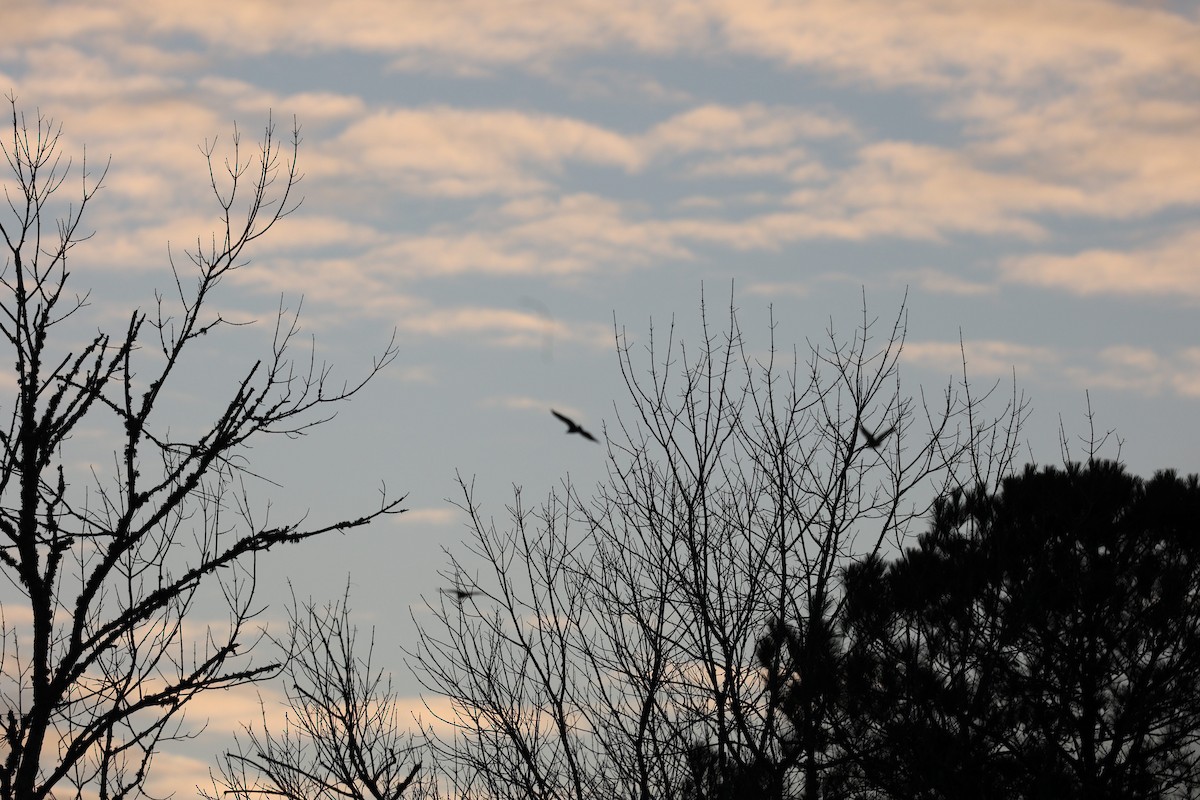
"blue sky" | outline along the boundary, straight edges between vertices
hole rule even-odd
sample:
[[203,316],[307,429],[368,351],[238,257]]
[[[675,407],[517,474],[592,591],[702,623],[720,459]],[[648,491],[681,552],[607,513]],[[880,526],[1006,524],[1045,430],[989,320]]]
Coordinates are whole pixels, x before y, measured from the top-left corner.
[[[443,2],[210,0],[204,3],[27,2],[1,12],[0,86],[63,124],[65,152],[113,165],[85,223],[98,233],[74,253],[75,285],[95,289],[89,325],[111,325],[170,281],[166,251],[210,234],[216,217],[198,144],[215,136],[226,146],[235,121],[251,142],[271,115],[284,130],[294,115],[302,127],[303,207],[250,252],[254,262],[224,285],[218,304],[231,315],[264,323],[213,343],[178,396],[182,415],[221,400],[223,367],[260,343],[275,308],[304,300],[303,326],[342,376],[358,375],[397,329],[400,358],[329,426],[298,442],[272,441],[251,453],[257,468],[283,487],[258,486],[281,519],[310,509],[313,520],[332,519],[375,501],[380,481],[410,496],[410,513],[368,531],[283,553],[268,564],[267,597],[280,598],[289,577],[302,597],[334,598],[351,574],[354,602],[407,689],[399,645],[409,639],[408,607],[436,590],[443,553],[460,539],[462,518],[450,504],[456,470],[471,477],[496,517],[515,483],[537,498],[567,474],[585,486],[604,476],[604,449],[564,435],[547,408],[563,409],[597,432],[625,401],[613,344],[613,319],[635,338],[674,316],[684,337],[695,337],[701,284],[715,309],[733,299],[752,347],[765,348],[770,305],[785,343],[820,337],[828,324],[850,336],[865,292],[870,312],[889,320],[907,291],[910,326],[903,361],[907,393],[940,388],[960,367],[960,335],[977,386],[1016,379],[1034,412],[1025,433],[1034,459],[1056,462],[1059,414],[1069,435],[1084,433],[1087,391],[1100,429],[1116,428],[1131,469],[1200,471],[1200,267],[1200,159],[1200,6],[1193,2],[772,2],[768,0]],[[159,785],[189,787],[207,765],[198,747],[161,759]],[[240,714],[236,698],[207,707],[216,732]]]

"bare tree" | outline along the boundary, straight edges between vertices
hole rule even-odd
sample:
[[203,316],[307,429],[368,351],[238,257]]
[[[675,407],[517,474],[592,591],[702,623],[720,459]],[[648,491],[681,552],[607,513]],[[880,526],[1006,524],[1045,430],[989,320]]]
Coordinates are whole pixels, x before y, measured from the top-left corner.
[[935,497],[956,486],[993,482],[1011,469],[1025,404],[1015,395],[996,416],[981,418],[985,397],[973,396],[964,379],[931,402],[902,395],[899,360],[905,333],[904,307],[880,339],[864,303],[863,318],[849,342],[838,338],[830,325],[826,340],[782,367],[773,340],[764,361],[749,355],[732,308],[723,331],[711,330],[702,305],[703,340],[692,350],[670,332],[664,346],[651,330],[647,372],[639,368],[624,331],[617,338],[621,366],[633,407],[608,434],[609,476],[592,497],[583,497],[568,483],[534,510],[517,493],[503,529],[484,515],[464,481],[462,507],[469,516],[468,554],[451,558],[454,580],[475,573],[470,603],[430,603],[433,623],[416,617],[420,640],[409,656],[427,690],[450,699],[454,712],[441,716],[457,733],[431,742],[454,790],[462,797],[604,798],[608,797],[819,797],[824,773],[843,755],[836,746],[840,650],[834,637],[842,601],[840,578],[845,564],[903,543]]
[[[68,292],[75,247],[88,238],[79,227],[103,180],[83,163],[81,187],[73,205],[58,199],[72,166],[59,152],[60,128],[44,116],[28,122],[12,97],[12,135],[1,145],[11,174],[4,187],[8,210],[0,224],[6,250],[0,301],[0,330],[15,368],[15,391],[0,398],[10,409],[8,426],[0,434],[0,567],[20,600],[5,602],[0,627],[3,752],[0,756],[0,798],[25,800],[70,794],[115,798],[138,795],[161,743],[190,735],[182,717],[186,705],[200,693],[255,681],[277,673],[280,664],[253,659],[257,555],[326,532],[347,530],[403,509],[385,493],[378,507],[354,518],[307,527],[299,523],[273,524],[248,491],[247,445],[273,434],[296,436],[331,417],[324,410],[352,396],[396,354],[389,343],[360,382],[333,385],[328,367],[308,355],[292,358],[298,320],[280,308],[270,351],[244,368],[203,424],[178,424],[166,394],[188,370],[184,358],[199,338],[229,326],[210,306],[219,283],[246,263],[247,248],[296,207],[298,128],[293,128],[290,147],[278,141],[269,123],[257,153],[247,158],[235,133],[228,159],[217,157],[215,141],[202,147],[222,226],[207,245],[199,239],[184,271],[172,259],[173,289],[150,313],[134,310],[122,330],[77,338],[88,297]],[[112,430],[112,465],[78,468],[84,431]],[[204,589],[227,607],[228,623],[197,631],[186,624]]]
[[390,680],[376,664],[373,632],[364,653],[356,652],[357,629],[351,621],[348,587],[341,601],[319,608],[311,603],[292,612],[289,636],[284,645],[292,652],[285,670],[287,711],[283,724],[273,732],[267,709],[263,706],[260,730],[247,725],[234,750],[225,754],[211,797],[253,798],[265,796],[299,800],[394,800],[427,788],[416,782],[422,764],[412,756],[416,747],[401,718],[402,711]]

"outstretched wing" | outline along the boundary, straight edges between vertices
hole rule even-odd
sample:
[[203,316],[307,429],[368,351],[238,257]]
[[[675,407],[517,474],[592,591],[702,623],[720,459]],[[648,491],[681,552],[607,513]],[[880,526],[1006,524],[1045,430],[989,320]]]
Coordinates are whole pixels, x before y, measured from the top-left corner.
[[860,427],[865,437],[865,442],[868,447],[877,448],[881,445],[884,439],[894,431],[896,426],[894,425],[885,430],[879,432],[873,433],[861,424]]
[[568,426],[567,434],[576,433],[593,442],[598,443],[598,439],[573,420],[553,409],[550,409],[552,414]]

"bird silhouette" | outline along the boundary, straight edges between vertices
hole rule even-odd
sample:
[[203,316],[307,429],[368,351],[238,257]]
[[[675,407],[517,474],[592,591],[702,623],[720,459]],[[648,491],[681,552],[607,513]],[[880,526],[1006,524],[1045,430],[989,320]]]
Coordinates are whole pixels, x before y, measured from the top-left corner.
[[456,601],[460,603],[465,600],[474,597],[480,593],[477,591],[469,590],[459,587],[455,587],[450,589],[444,588],[440,589],[441,592],[448,595],[452,595]]
[[883,442],[895,429],[894,425],[885,430],[874,433],[870,432],[866,427],[860,424],[860,427],[865,437],[865,442],[866,446],[876,450],[881,446]]
[[599,442],[594,436],[577,423],[568,417],[560,413],[553,409],[550,410],[552,414],[568,426],[567,434],[571,434],[576,433],[593,442]]

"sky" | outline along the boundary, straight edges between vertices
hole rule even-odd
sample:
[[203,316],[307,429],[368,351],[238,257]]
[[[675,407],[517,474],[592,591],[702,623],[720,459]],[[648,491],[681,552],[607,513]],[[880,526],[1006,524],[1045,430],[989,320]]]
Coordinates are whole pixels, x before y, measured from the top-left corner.
[[[44,113],[63,125],[63,152],[111,168],[84,222],[96,235],[73,253],[74,282],[93,291],[89,325],[114,326],[172,281],[166,255],[211,234],[217,217],[199,144],[228,147],[235,124],[250,145],[272,118],[282,134],[299,122],[302,207],[250,250],[251,263],[221,286],[218,307],[268,336],[275,310],[303,303],[302,325],[340,377],[360,375],[396,331],[398,359],[332,422],[302,440],[261,442],[250,455],[277,516],[335,520],[377,503],[379,485],[408,496],[407,513],[367,529],[272,556],[263,597],[335,599],[350,581],[351,601],[404,692],[416,695],[399,647],[412,641],[410,611],[445,583],[438,573],[465,533],[454,479],[462,473],[499,521],[514,484],[538,499],[564,478],[585,486],[604,478],[605,449],[564,433],[548,408],[566,411],[598,434],[628,402],[616,363],[614,324],[636,340],[673,319],[685,340],[697,336],[701,290],[710,309],[734,304],[751,348],[765,349],[773,312],[779,342],[803,344],[831,327],[849,337],[863,310],[888,322],[907,296],[908,328],[902,363],[906,393],[941,389],[961,367],[960,341],[976,386],[1015,382],[1030,402],[1026,458],[1058,462],[1058,429],[1084,434],[1089,399],[1099,431],[1115,430],[1130,470],[1200,472],[1200,225],[1200,3],[1182,2],[887,0],[519,0],[299,0],[286,5],[257,0],[58,2],[31,0],[1,10],[0,84],[27,114]],[[245,712],[247,694],[206,700],[209,734],[158,759],[153,786],[189,796],[209,765],[201,751]],[[182,414],[220,401],[223,366],[251,353],[255,332],[215,341],[175,396]]]

